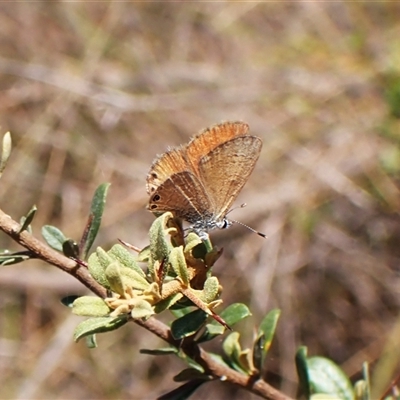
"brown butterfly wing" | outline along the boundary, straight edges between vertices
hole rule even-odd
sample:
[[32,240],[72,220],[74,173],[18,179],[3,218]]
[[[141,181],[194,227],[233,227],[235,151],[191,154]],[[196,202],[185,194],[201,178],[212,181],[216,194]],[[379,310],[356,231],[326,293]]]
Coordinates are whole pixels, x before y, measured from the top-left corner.
[[209,153],[201,158],[199,162],[199,173],[200,179],[206,189],[211,202],[215,205],[213,212],[217,221],[224,217],[251,174],[259,157],[262,145],[261,139],[254,136],[239,136],[219,145]]
[[165,181],[174,174],[188,170],[188,166],[183,156],[182,151],[182,147],[171,150],[167,152],[155,159],[153,163],[147,176],[146,183],[147,193],[150,194],[154,193],[157,188]]
[[202,157],[208,154],[220,145],[238,136],[242,136],[248,134],[249,130],[249,126],[245,123],[241,122],[225,122],[204,130],[194,137],[191,140],[186,147],[184,156],[192,171],[197,175],[199,174],[199,163]]
[[212,206],[209,199],[206,194],[203,186],[197,177],[193,174],[187,171],[183,171],[172,175],[163,182],[154,192],[151,196],[147,208],[151,211],[157,213],[162,213],[170,210],[174,215],[191,223],[198,221],[207,217],[210,213]]
[[156,158],[153,163],[147,176],[147,182],[146,186],[148,194],[152,194],[164,181],[174,174],[185,171],[189,171],[198,176],[198,165],[201,157],[210,152],[220,144],[234,137],[247,134],[249,129],[248,125],[242,122],[226,122],[206,129],[197,135],[185,146],[181,146],[175,149],[169,151]]

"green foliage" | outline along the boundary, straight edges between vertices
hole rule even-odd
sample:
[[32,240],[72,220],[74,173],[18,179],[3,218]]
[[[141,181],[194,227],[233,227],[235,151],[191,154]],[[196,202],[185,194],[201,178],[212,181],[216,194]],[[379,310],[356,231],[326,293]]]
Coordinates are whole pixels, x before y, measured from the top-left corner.
[[86,259],[89,251],[98,233],[100,227],[101,221],[105,206],[107,192],[110,185],[106,183],[98,186],[93,197],[87,223],[85,227],[83,235],[79,242],[79,246],[73,239],[69,239],[56,227],[48,225],[42,226],[42,235],[49,246],[56,250],[61,252],[68,257],[84,259]]
[[269,349],[272,343],[275,333],[277,325],[281,312],[279,309],[274,309],[269,312],[263,319],[260,325],[257,337],[254,344],[253,351],[253,363],[256,369],[260,371],[263,369],[264,363]]
[[18,233],[20,233],[26,230],[31,233],[31,230],[30,225],[32,222],[36,213],[37,209],[37,208],[34,204],[25,217],[24,215],[21,219],[21,227]]
[[176,339],[182,339],[186,337],[194,335],[204,324],[208,316],[204,311],[197,309],[185,315],[180,318],[173,321],[171,325],[171,330],[172,336]]
[[10,265],[17,264],[30,259],[32,254],[28,251],[26,251],[11,253],[7,250],[2,250],[0,253],[0,265],[2,266],[6,266]]
[[128,322],[128,317],[125,315],[115,317],[101,317],[91,318],[84,321],[79,324],[76,328],[74,332],[74,340],[77,341],[84,337],[98,333],[110,332],[119,328],[124,325]]
[[[219,298],[222,288],[217,278],[212,275],[212,267],[221,254],[220,250],[213,247],[209,239],[205,242],[192,232],[185,238],[181,227],[170,213],[165,213],[154,221],[150,230],[150,245],[135,255],[118,243],[107,251],[99,247],[88,257],[87,266],[90,275],[110,293],[106,299],[90,296],[68,296],[61,301],[70,308],[75,315],[89,317],[77,326],[74,333],[75,342],[85,337],[88,348],[97,347],[96,335],[118,329],[132,319],[145,320],[170,308],[175,318],[171,323],[171,334],[174,339],[181,342],[187,340],[196,346],[219,337],[239,322],[252,315],[247,306],[239,303],[229,305],[217,315],[213,309],[222,304]],[[320,356],[308,357],[306,347],[301,347],[295,355],[300,387],[306,398],[311,399],[371,400],[367,365],[364,366],[364,377],[352,387],[350,381],[339,367],[330,360]],[[231,331],[222,342],[223,356],[209,352],[214,361],[254,379],[259,379],[265,369],[265,362],[275,334],[281,310],[273,309],[263,318],[250,346],[244,348],[240,341],[240,331]],[[98,233],[109,185],[100,185],[94,196],[87,225],[79,245],[73,240],[68,238],[57,228],[47,225],[42,228],[42,235],[51,247],[74,259],[85,258]],[[141,350],[142,353],[157,356],[174,354],[182,359],[188,366],[174,377],[174,381],[186,383],[160,398],[169,399],[186,399],[201,385],[213,379],[200,364],[186,355],[180,348],[171,346],[166,348]],[[0,265],[9,265],[31,258],[30,252],[11,253],[5,252],[0,257]],[[23,220],[21,231],[28,229],[36,211],[34,207]]]
[[332,361],[326,358],[317,356],[313,357],[307,357],[307,349],[301,346],[296,355],[296,365],[299,377],[300,386],[306,397],[316,399],[321,397],[345,400],[353,400],[355,396],[352,386],[349,380],[342,370]]
[[102,216],[104,211],[108,189],[110,185],[109,183],[105,183],[100,185],[96,190],[92,200],[90,212],[87,225],[81,239],[80,248],[81,258],[86,259],[89,251],[98,233],[101,224]]
[[[230,305],[221,312],[220,315],[224,320],[228,326],[233,327],[237,323],[251,315],[250,311],[246,305],[239,303],[235,303]],[[199,343],[211,340],[225,332],[225,327],[213,319],[209,324],[207,324],[203,333],[198,340]]]
[[[181,338],[193,335],[203,326],[208,316],[212,316],[223,323],[222,319],[211,310],[221,302],[217,299],[221,289],[217,278],[210,275],[211,271],[210,258],[205,261],[209,253],[198,237],[192,233],[186,243],[183,237],[182,232],[170,213],[166,213],[155,220],[150,230],[150,245],[145,257],[132,255],[128,250],[119,244],[114,245],[110,250],[106,251],[99,247],[89,256],[87,265],[91,276],[112,294],[105,299],[98,299],[83,297],[73,301],[72,308],[74,313],[91,317],[116,317],[122,315],[128,315],[134,319],[147,319],[152,315],[163,311],[172,307],[184,297],[189,299],[189,305],[198,307],[190,314],[174,321],[171,327],[174,337]],[[45,232],[58,246],[64,238],[59,231],[48,228]],[[139,265],[139,260],[147,260],[147,273]],[[94,333],[89,328],[84,333],[80,332],[80,337]],[[216,253],[212,250],[214,260]]]
[[49,225],[45,225],[44,227],[43,225],[41,232],[43,237],[48,245],[52,248],[60,252],[64,251],[63,250],[63,244],[67,239],[63,233],[57,228],[53,226]]

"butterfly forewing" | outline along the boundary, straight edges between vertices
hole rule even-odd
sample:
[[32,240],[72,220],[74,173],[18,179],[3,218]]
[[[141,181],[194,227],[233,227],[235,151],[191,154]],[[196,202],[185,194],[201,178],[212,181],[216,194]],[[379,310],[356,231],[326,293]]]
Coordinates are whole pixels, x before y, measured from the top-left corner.
[[246,135],[249,131],[249,127],[246,123],[240,122],[225,122],[204,130],[193,138],[188,144],[185,150],[185,154],[184,156],[191,170],[198,175],[200,159],[211,152],[222,143],[228,141],[234,137]]
[[199,169],[200,179],[207,190],[207,193],[210,199],[210,203],[216,206],[214,211],[216,219],[224,217],[252,172],[257,161],[262,147],[262,142],[260,138],[253,136],[238,136],[218,146],[210,153],[202,157],[199,162]]

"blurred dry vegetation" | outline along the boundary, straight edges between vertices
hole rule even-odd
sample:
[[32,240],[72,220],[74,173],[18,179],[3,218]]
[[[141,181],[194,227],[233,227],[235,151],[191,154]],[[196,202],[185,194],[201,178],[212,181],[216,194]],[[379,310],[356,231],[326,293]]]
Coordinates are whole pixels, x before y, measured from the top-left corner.
[[[225,249],[214,270],[222,283],[224,303],[246,302],[254,314],[241,328],[243,345],[250,345],[253,327],[272,307],[283,310],[268,364],[267,380],[289,395],[296,396],[295,352],[299,345],[308,345],[309,354],[331,357],[353,378],[357,378],[363,361],[369,361],[372,370],[397,322],[400,303],[399,251],[400,227],[399,209],[400,135],[400,4],[396,2],[275,2],[274,3],[238,2],[153,3],[85,2],[1,3],[0,8],[0,134],[11,131],[15,148],[0,185],[1,208],[16,220],[36,204],[39,210],[32,226],[38,238],[42,224],[57,225],[68,237],[80,239],[94,190],[101,182],[112,182],[98,244],[107,249],[120,238],[141,247],[148,243],[147,233],[154,216],[146,211],[145,177],[154,157],[170,146],[184,143],[199,130],[225,120],[244,120],[264,143],[260,160],[236,203],[248,206],[234,211],[230,216],[268,235],[267,241],[237,225],[211,234],[214,244]],[[30,262],[0,270],[0,397],[24,399],[151,399],[177,386],[171,379],[184,365],[173,357],[156,358],[139,354],[139,348],[157,348],[163,343],[132,323],[114,333],[98,336],[99,348],[87,351],[84,343],[72,343],[72,330],[79,320],[58,302],[64,295],[86,293],[71,277],[39,262]],[[201,388],[192,398],[251,398],[248,394],[213,382]],[[21,249],[2,234],[1,248]],[[395,359],[385,377],[394,377],[400,367]]]

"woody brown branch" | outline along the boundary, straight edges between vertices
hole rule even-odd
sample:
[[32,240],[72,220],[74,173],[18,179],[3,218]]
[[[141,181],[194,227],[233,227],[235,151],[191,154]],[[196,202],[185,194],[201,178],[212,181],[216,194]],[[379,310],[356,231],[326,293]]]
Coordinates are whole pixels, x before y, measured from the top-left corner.
[[57,252],[37,239],[27,231],[20,232],[21,225],[15,221],[1,210],[0,211],[0,229],[8,235],[23,247],[31,251],[38,258],[68,273],[73,276],[94,293],[103,298],[106,298],[106,290],[93,279],[86,268],[78,264],[74,261]]

